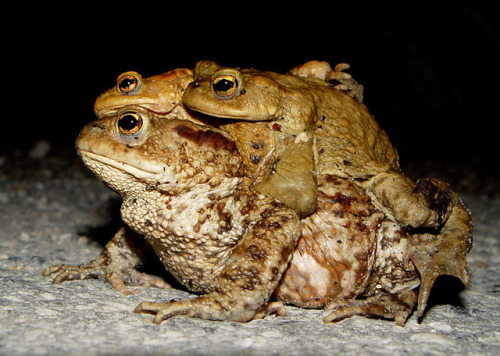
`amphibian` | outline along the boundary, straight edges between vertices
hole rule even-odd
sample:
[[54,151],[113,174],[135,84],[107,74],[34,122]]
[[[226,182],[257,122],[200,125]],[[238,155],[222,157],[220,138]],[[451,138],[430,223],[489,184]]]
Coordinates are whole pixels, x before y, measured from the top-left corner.
[[307,307],[325,307],[331,311],[324,321],[336,321],[352,315],[376,315],[396,320],[399,325],[403,324],[416,302],[418,286],[421,280],[419,311],[423,311],[430,287],[440,274],[448,273],[458,276],[467,284],[468,276],[465,255],[469,247],[471,229],[467,213],[457,198],[453,195],[454,207],[445,225],[438,234],[408,232],[377,209],[364,189],[349,179],[328,174],[318,175],[318,204],[314,213],[301,219],[296,211],[270,196],[247,188],[244,183],[244,167],[234,139],[222,130],[190,121],[176,115],[158,116],[142,107],[128,106],[86,125],[77,141],[78,151],[87,167],[124,198],[120,212],[127,227],[120,229],[96,260],[80,266],[57,265],[48,269],[45,274],[57,273],[56,282],[75,279],[104,277],[123,295],[129,294],[128,284],[167,288],[167,284],[156,278],[138,273],[135,269],[144,257],[141,246],[144,241],[151,247],[168,271],[181,283],[200,296],[166,303],[142,302],[135,311],[155,314],[156,324],[177,314],[214,320],[248,321],[272,312],[283,313],[282,302]]

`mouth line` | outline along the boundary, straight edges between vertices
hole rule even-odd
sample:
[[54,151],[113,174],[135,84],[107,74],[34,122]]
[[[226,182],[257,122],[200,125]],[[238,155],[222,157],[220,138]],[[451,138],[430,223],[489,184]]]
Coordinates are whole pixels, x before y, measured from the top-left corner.
[[191,110],[208,116],[217,117],[215,118],[234,120],[254,121],[246,115],[231,115],[227,113],[224,113],[224,115],[219,115],[215,113],[203,110],[198,108],[194,109],[192,108],[188,105],[185,105]]
[[149,178],[162,172],[160,170],[156,171],[150,171],[143,169],[137,167],[126,163],[109,158],[108,157],[85,150],[80,150],[80,155],[84,158],[101,163],[132,175],[138,178]]
[[102,109],[96,112],[96,116],[99,118],[106,116],[111,116],[116,115],[119,111],[128,106],[130,106],[132,111],[134,106],[138,107],[142,107],[146,109],[156,115],[161,116],[165,116],[172,112],[173,109],[162,112],[164,111],[155,110],[155,106],[159,103],[156,101],[149,102],[142,102],[130,104],[122,105],[124,104],[119,104]]

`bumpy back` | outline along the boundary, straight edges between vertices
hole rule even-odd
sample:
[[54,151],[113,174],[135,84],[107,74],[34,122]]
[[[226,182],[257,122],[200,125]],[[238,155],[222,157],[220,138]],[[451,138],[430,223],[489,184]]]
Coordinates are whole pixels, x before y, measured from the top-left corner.
[[343,92],[327,88],[323,93],[320,108],[320,118],[317,124],[316,134],[317,138],[317,144],[316,171],[321,174],[332,174],[342,177],[365,178],[375,174],[393,169],[399,170],[399,160],[397,152],[386,134],[379,126],[364,104],[359,103]]

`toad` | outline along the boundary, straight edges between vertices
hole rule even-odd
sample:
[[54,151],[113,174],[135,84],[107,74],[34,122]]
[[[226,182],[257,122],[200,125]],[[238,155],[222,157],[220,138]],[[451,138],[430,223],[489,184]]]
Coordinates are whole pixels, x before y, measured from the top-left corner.
[[[225,129],[238,137],[237,143],[244,152],[244,157],[246,168],[246,175],[251,178],[249,182],[255,190],[270,194],[292,207],[304,215],[312,212],[316,205],[316,191],[317,187],[313,164],[310,158],[312,154],[312,144],[311,135],[305,132],[297,139],[289,135],[286,139],[298,141],[290,144],[287,140],[287,147],[277,145],[281,151],[275,161],[281,161],[273,166],[278,173],[273,177],[272,181],[261,183],[265,175],[263,163],[271,164],[270,156],[264,160],[261,153],[266,150],[271,154],[275,151],[276,145],[269,136],[249,143],[248,140],[252,133],[246,131],[245,127],[237,125],[228,125]],[[113,112],[118,108],[128,105],[139,105],[160,115],[167,115],[175,109],[178,115],[186,115],[180,104],[182,93],[192,79],[192,73],[189,69],[181,68],[160,75],[144,78],[137,72],[126,72],[118,77],[116,86],[108,90],[98,97],[93,108],[97,116]],[[343,71],[350,67],[344,63],[339,64],[333,69],[325,62],[311,61],[293,69],[291,73],[323,86],[327,85],[346,92],[357,100],[362,100],[363,87],[357,83],[348,73]],[[310,130],[309,117],[303,115],[305,121],[296,120],[296,127],[293,132],[301,132],[303,127],[305,131]],[[204,61],[198,63],[196,71],[200,72],[217,65],[212,62]],[[191,114],[190,119],[200,120]],[[211,119],[211,125],[217,124]],[[293,174],[293,180],[287,179]],[[272,152],[268,151],[272,147]]]
[[[321,117],[325,114],[320,104],[323,100],[331,102],[328,93],[342,93],[342,91],[333,89],[327,80],[334,73],[344,73],[332,70],[326,62],[309,62],[292,70],[290,75],[247,69],[239,70],[220,67],[217,63],[210,61],[202,61],[197,63],[194,73],[194,82],[189,85],[183,96],[184,104],[192,110],[208,115],[238,121],[223,126],[236,140],[246,162],[248,174],[253,175],[252,189],[269,194],[292,207],[304,216],[310,213],[316,208],[317,183],[314,157],[316,148],[316,130]],[[247,121],[253,122],[250,126]]]
[[[283,303],[315,308],[325,307],[330,311],[324,321],[331,322],[355,315],[373,315],[393,319],[402,326],[417,301],[417,290],[420,283],[419,310],[425,308],[426,294],[437,276],[446,273],[455,274],[467,284],[468,276],[465,255],[469,246],[462,233],[471,231],[466,212],[457,197],[453,194],[454,206],[446,224],[436,235],[420,231],[411,234],[377,209],[364,189],[349,179],[328,174],[318,174],[318,203],[314,213],[301,219],[296,211],[270,196],[245,187],[242,160],[233,138],[222,130],[199,124],[176,115],[158,116],[142,107],[128,106],[87,125],[78,137],[77,149],[85,164],[100,179],[122,196],[121,216],[127,227],[120,229],[96,260],[79,266],[59,265],[48,268],[44,275],[57,274],[54,282],[88,278],[105,278],[124,296],[131,292],[126,285],[139,285],[165,288],[169,285],[159,279],[137,272],[136,267],[144,260],[143,243],[152,248],[167,270],[182,284],[199,296],[164,303],[144,302],[137,306],[136,311],[154,314],[155,324],[177,315],[214,320],[248,321],[273,312],[284,314]],[[454,255],[449,254],[450,249],[440,249],[447,245],[454,247]]]
[[423,180],[417,185],[400,172],[398,154],[385,133],[365,106],[343,91],[334,89],[324,79],[325,75],[311,69],[319,66],[317,62],[307,63],[294,69],[287,75],[252,69],[238,69],[223,67],[211,61],[202,61],[196,64],[193,82],[189,84],[183,96],[184,104],[192,110],[215,117],[233,120],[221,126],[234,137],[244,159],[247,171],[254,175],[253,189],[271,195],[304,215],[313,211],[316,205],[316,174],[329,174],[358,181],[371,197],[374,205],[399,224],[420,228],[438,227],[446,220],[451,210],[451,196],[448,190],[443,191],[429,180]]

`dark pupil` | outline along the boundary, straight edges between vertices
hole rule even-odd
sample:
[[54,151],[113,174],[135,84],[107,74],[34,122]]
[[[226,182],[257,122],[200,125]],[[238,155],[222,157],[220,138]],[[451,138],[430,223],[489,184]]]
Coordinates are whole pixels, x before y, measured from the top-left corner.
[[119,85],[122,90],[127,90],[134,84],[135,80],[128,78],[126,78],[122,80]]
[[123,130],[128,131],[132,130],[133,129],[138,125],[138,121],[137,118],[132,115],[129,114],[122,117],[119,122],[119,125]]
[[231,89],[237,85],[237,83],[236,79],[233,81],[232,81],[225,79],[221,79],[214,84],[214,89],[217,91],[225,92]]

